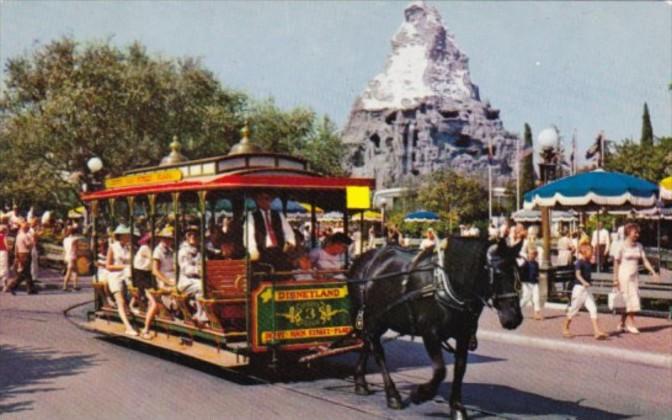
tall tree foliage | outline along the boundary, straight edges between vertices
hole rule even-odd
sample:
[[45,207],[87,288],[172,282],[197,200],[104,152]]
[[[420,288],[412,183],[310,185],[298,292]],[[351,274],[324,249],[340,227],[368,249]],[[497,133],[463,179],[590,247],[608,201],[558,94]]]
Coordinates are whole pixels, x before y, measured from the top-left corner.
[[648,105],[649,104],[645,103],[642,118],[642,128],[641,133],[640,144],[648,147],[653,146],[653,131],[649,112]]
[[477,180],[460,175],[450,170],[446,170],[433,173],[418,191],[417,202],[426,209],[438,213],[442,220],[447,221],[453,228],[459,223],[469,223],[488,218],[488,195],[487,191]]
[[663,137],[657,144],[653,145],[639,144],[629,138],[619,144],[615,144],[613,150],[606,161],[606,169],[631,174],[648,180],[652,182],[656,183],[665,177],[672,175],[672,137]]
[[[525,122],[524,129],[524,145],[523,150],[528,152],[523,159],[521,163],[520,179],[521,191],[521,195],[535,188],[535,176],[533,158],[533,141],[531,127]],[[518,205],[520,208],[520,203]]]
[[[0,99],[0,199],[5,202],[13,200],[50,208],[75,205],[78,186],[64,181],[73,174],[86,172],[86,161],[93,156],[101,157],[108,175],[118,175],[127,169],[155,164],[169,152],[169,142],[176,135],[182,144],[184,154],[192,159],[225,154],[239,139],[239,130],[248,118],[259,144],[269,151],[290,153],[306,150],[304,146],[312,141],[320,126],[313,112],[308,109],[279,110],[271,100],[256,102],[243,93],[225,87],[197,60],[190,58],[176,59],[152,56],[138,43],[122,49],[104,42],[81,44],[69,38],[61,38],[40,48],[31,54],[10,58],[5,65],[5,86]],[[323,153],[312,151],[311,157],[332,156],[333,150]]]

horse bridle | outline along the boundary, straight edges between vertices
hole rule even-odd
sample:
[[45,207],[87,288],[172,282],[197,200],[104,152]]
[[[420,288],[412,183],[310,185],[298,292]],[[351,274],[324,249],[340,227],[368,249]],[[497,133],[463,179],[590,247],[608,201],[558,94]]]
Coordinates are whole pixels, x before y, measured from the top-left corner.
[[495,286],[496,277],[500,279],[504,277],[501,267],[503,263],[501,257],[496,257],[488,253],[487,258],[487,262],[485,267],[488,271],[489,275],[489,290],[491,291],[490,298],[496,306],[499,301],[507,299],[519,299],[519,293],[521,281],[519,272],[514,265],[512,269],[513,277],[514,277],[513,292],[503,293],[498,293]]

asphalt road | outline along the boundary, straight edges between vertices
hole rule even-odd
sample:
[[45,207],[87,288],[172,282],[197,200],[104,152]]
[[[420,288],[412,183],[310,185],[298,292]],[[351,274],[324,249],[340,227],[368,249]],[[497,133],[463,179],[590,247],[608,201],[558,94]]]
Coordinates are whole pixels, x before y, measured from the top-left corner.
[[[269,384],[267,371],[259,369],[228,372],[153,350],[143,345],[105,339],[77,328],[62,315],[65,308],[91,298],[89,291],[77,293],[46,292],[36,296],[0,295],[0,418],[94,419],[275,418],[402,418],[442,417],[448,414],[449,382],[443,385],[435,401],[397,411],[387,410],[379,376],[373,364],[369,380],[376,392],[368,397],[355,396],[350,378],[355,359],[351,354],[315,364],[309,369],[297,369],[283,380]],[[672,411],[672,370],[582,354],[551,351],[481,340],[479,349],[471,356],[464,389],[464,401],[474,418],[669,418]],[[393,377],[406,398],[414,385],[426,381],[430,375],[428,360],[419,341],[397,340],[387,344],[388,361],[395,370]],[[84,315],[81,309],[73,311],[74,318]],[[453,360],[446,356],[448,366]]]

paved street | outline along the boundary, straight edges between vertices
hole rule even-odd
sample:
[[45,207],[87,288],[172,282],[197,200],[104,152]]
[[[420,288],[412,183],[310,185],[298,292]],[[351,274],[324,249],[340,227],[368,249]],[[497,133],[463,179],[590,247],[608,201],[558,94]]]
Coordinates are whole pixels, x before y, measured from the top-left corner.
[[[105,339],[79,329],[62,312],[72,305],[90,300],[90,288],[77,293],[48,291],[36,296],[0,295],[0,413],[3,418],[97,419],[128,418],[298,418],[388,418],[445,416],[449,410],[444,400],[449,394],[449,383],[443,385],[435,401],[397,412],[386,409],[379,373],[368,375],[376,392],[367,398],[354,395],[350,379],[354,357],[348,355],[313,365],[310,370],[299,370],[289,378],[271,385],[264,381],[265,371],[242,370],[236,373],[214,370],[208,366],[156,352],[146,346]],[[559,339],[559,316],[551,311],[548,320],[541,322],[527,320],[517,332],[502,334],[491,312],[484,315],[479,349],[472,355],[466,377],[464,398],[473,416],[491,418],[664,418],[672,411],[672,369],[661,367],[654,359],[635,362],[618,358],[618,352],[604,354],[594,351],[602,347],[627,350],[632,354],[669,356],[669,345],[665,348],[672,325],[668,320],[640,320],[653,325],[639,336],[614,336],[602,344],[582,335],[589,332],[578,321],[587,317],[582,313],[576,324],[577,339],[567,340]],[[395,369],[394,378],[406,398],[413,385],[424,381],[431,375],[421,342],[403,339],[387,344],[389,362]],[[82,320],[86,307],[70,311],[74,321]],[[560,349],[552,350],[536,341],[542,339],[557,343]],[[662,342],[645,351],[637,348],[637,340],[644,344]],[[508,342],[506,337],[515,336],[528,339]],[[566,348],[568,342],[578,346],[576,350]],[[249,376],[262,377],[261,382]]]

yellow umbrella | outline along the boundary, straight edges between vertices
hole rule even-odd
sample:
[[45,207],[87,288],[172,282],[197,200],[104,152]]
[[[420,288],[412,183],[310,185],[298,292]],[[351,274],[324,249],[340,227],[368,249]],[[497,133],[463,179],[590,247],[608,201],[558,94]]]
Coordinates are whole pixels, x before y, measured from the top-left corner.
[[660,189],[660,198],[666,200],[672,200],[672,176],[671,176],[662,180],[659,185]]
[[82,206],[68,210],[68,218],[82,218],[84,213],[86,212],[85,206]]
[[[307,203],[299,202],[299,205],[303,207],[308,212],[312,211],[311,210],[311,205]],[[316,206],[315,207],[315,212],[319,214],[324,213],[324,210]]]
[[[382,220],[382,216],[380,212],[371,210],[367,210],[365,211],[364,212],[364,220],[369,221],[378,221]],[[351,220],[356,221],[362,220],[361,219],[361,213],[357,213],[353,215]]]

